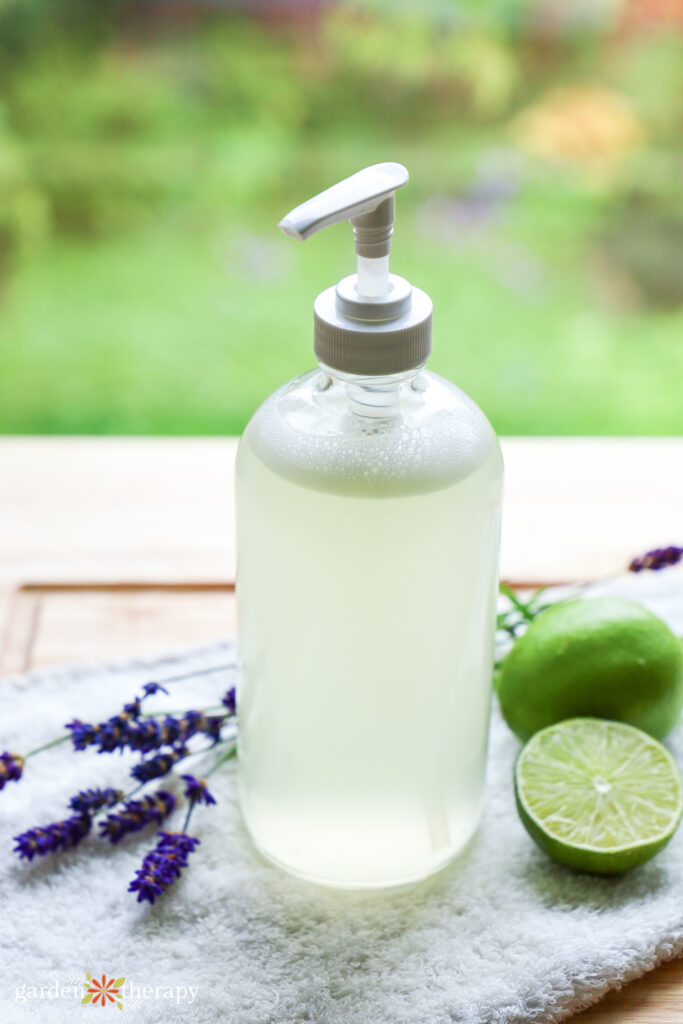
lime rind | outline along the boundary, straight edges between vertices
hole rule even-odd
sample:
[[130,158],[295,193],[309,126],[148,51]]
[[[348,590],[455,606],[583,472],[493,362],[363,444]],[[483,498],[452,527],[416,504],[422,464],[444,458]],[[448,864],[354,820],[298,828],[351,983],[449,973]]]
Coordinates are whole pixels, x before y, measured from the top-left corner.
[[683,708],[683,648],[666,623],[639,604],[619,598],[585,598],[558,603],[538,616],[516,642],[502,663],[497,684],[497,692],[501,711],[509,726],[524,743],[540,729],[573,717],[593,717],[624,722],[636,726],[660,740],[678,724]]
[[668,843],[679,824],[683,810],[683,786],[677,765],[671,754],[655,739],[635,727],[617,722],[591,718],[577,718],[558,723],[536,733],[523,749],[514,768],[515,794],[520,817],[530,835],[551,857],[578,870],[609,874],[622,872],[648,860]]

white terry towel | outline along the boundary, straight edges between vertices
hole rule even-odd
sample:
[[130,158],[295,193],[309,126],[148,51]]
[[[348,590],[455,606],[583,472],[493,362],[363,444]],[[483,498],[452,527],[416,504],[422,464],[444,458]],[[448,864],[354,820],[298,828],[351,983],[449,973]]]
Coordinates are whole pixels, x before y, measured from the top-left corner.
[[[72,753],[65,745],[29,761],[23,779],[0,792],[0,900],[0,1020],[9,1023],[88,1020],[100,1007],[78,1005],[86,973],[124,979],[122,1010],[144,1024],[181,1020],[190,1024],[503,1024],[552,1024],[683,950],[683,830],[658,858],[623,878],[605,879],[576,875],[546,859],[523,830],[514,807],[510,772],[519,746],[494,709],[485,812],[480,829],[464,855],[443,873],[417,886],[385,892],[334,892],[293,879],[263,861],[254,851],[241,824],[232,762],[210,779],[219,806],[196,809],[191,831],[202,839],[184,875],[154,906],[139,903],[125,890],[146,851],[154,845],[154,831],[133,836],[113,848],[91,835],[78,849],[25,863],[10,852],[13,834],[67,815],[66,800],[82,787],[124,783],[131,761],[127,756]],[[98,720],[111,716],[146,681],[234,662],[234,644],[229,641],[207,648],[146,661],[38,672],[1,683],[1,748],[24,750],[58,733],[69,719]],[[625,578],[591,588],[641,599],[683,634],[683,572],[669,570]],[[215,674],[173,684],[170,707],[209,704],[234,681],[234,668],[220,668]],[[672,752],[683,762],[683,729],[670,738]],[[167,825],[179,828],[182,810]]]

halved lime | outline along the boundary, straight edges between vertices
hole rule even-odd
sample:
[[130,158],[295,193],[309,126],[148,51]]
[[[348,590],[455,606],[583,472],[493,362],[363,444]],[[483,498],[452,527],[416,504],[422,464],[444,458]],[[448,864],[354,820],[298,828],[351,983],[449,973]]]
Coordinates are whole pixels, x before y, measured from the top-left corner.
[[683,809],[683,786],[676,762],[664,746],[645,732],[624,723],[594,718],[568,719],[537,732],[521,751],[515,766],[514,777],[517,806],[522,822],[536,843],[553,859],[576,870],[600,874],[619,874],[649,860],[670,841],[679,823]]

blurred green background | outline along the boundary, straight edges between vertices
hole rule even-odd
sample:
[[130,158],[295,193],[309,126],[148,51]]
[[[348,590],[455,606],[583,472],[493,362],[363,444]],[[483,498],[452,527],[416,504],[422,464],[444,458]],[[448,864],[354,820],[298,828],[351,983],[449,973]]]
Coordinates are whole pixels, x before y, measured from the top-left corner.
[[8,433],[235,433],[270,390],[312,365],[312,301],[317,293],[354,269],[351,230],[342,224],[301,245],[283,237],[275,225],[289,208],[365,165],[384,160],[402,161],[411,171],[411,184],[399,194],[391,268],[430,292],[436,306],[432,368],[454,380],[476,399],[502,434],[668,434],[683,430],[683,77],[683,4],[653,0],[566,2],[558,0],[328,3],[117,0],[0,0],[0,431]]

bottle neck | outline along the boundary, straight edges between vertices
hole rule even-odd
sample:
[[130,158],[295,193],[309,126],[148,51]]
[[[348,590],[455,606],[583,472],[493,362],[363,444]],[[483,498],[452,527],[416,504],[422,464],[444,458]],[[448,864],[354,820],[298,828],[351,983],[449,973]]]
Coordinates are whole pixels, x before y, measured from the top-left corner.
[[401,399],[400,391],[402,387],[411,383],[424,368],[424,364],[404,372],[385,376],[361,377],[332,369],[320,363],[321,367],[331,379],[345,388],[349,411],[355,416],[368,420],[390,419],[399,416]]

